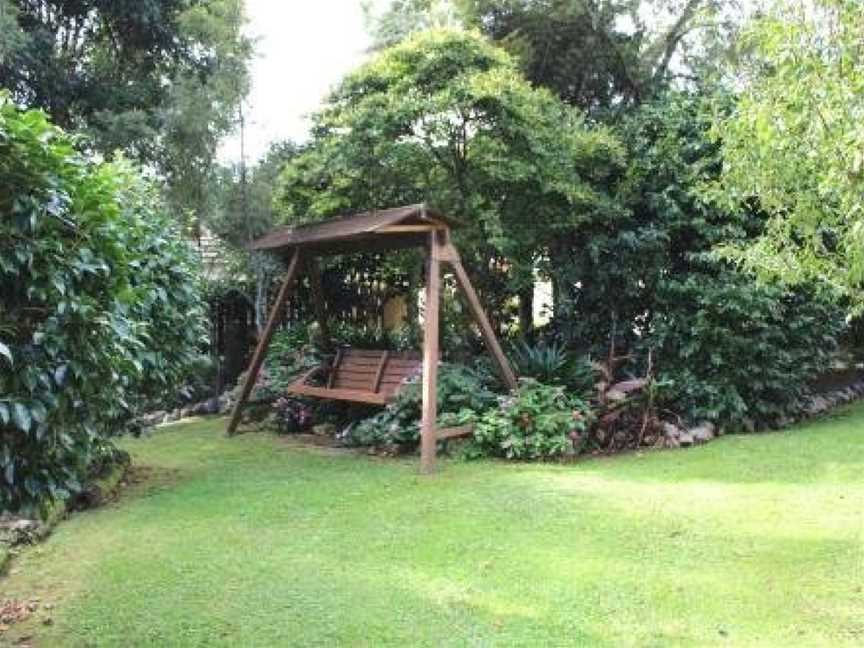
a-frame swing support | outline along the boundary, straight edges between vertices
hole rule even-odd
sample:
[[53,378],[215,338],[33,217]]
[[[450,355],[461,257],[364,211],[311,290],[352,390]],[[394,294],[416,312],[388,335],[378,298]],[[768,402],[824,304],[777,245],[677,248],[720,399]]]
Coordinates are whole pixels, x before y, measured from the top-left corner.
[[[326,344],[328,332],[317,257],[326,254],[360,251],[369,248],[388,249],[422,244],[426,252],[426,281],[423,347],[421,443],[421,473],[432,473],[435,468],[438,440],[447,434],[437,428],[437,381],[439,354],[439,313],[441,294],[441,267],[443,263],[452,270],[458,287],[479,330],[497,371],[505,385],[512,390],[516,388],[517,381],[450,237],[449,223],[436,215],[430,217],[424,204],[382,212],[375,212],[309,227],[276,232],[253,244],[253,249],[271,249],[290,248],[290,260],[279,292],[252,358],[240,396],[235,406],[227,431],[230,436],[235,433],[262,366],[266,352],[292,291],[304,270],[310,278],[316,315]],[[308,241],[306,246],[299,241]]]

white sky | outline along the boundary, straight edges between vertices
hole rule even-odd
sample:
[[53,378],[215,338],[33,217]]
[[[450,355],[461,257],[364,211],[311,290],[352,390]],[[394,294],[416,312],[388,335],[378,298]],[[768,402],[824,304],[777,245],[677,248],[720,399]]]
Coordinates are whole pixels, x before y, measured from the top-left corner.
[[[246,106],[247,161],[253,162],[263,155],[271,142],[283,139],[305,141],[310,124],[307,116],[317,109],[328,92],[345,74],[363,62],[369,41],[365,28],[360,0],[246,0],[248,21],[247,34],[257,40],[257,55],[251,64],[252,88]],[[222,161],[240,161],[239,135],[224,141],[220,154]]]

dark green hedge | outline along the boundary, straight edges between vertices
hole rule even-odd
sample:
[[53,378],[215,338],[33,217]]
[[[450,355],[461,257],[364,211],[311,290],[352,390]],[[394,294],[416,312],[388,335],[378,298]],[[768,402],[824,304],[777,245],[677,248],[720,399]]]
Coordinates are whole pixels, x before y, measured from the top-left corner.
[[78,489],[89,467],[113,451],[107,438],[123,430],[141,403],[178,385],[199,347],[204,333],[202,305],[198,293],[194,255],[162,209],[158,192],[126,163],[96,164],[77,151],[73,139],[49,123],[41,112],[19,110],[0,94],[0,509],[15,509],[66,496]]

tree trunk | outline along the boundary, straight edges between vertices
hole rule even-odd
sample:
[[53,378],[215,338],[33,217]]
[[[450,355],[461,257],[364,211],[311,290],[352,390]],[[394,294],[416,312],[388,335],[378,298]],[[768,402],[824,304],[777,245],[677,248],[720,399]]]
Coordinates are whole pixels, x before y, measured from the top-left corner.
[[530,344],[534,342],[534,285],[529,285],[519,291],[518,295],[519,301],[519,320],[520,334],[526,342]]

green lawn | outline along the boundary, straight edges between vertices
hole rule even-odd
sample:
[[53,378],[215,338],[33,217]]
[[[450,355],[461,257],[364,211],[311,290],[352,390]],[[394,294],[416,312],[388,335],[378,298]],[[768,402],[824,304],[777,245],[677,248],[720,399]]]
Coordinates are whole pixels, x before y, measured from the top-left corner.
[[443,462],[440,475],[421,479],[415,460],[396,461],[299,447],[284,439],[258,434],[226,440],[221,419],[163,427],[153,437],[124,443],[147,474],[113,506],[75,516],[60,525],[48,542],[14,561],[11,575],[0,581],[1,596],[38,597],[53,604],[53,626],[41,626],[44,610],[5,638],[35,633],[38,646],[515,645],[832,645],[864,645],[864,407],[840,417],[782,433],[728,437],[698,449],[645,453],[562,466]]

